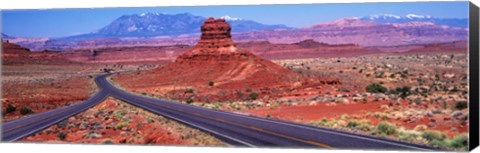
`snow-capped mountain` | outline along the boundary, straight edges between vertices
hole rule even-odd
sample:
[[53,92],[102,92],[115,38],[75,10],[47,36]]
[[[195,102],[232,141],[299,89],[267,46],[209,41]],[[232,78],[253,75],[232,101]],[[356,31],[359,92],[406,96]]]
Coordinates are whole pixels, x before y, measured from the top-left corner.
[[[147,13],[129,15],[124,15],[118,18],[106,26],[94,32],[75,36],[57,39],[58,40],[69,40],[67,41],[76,40],[91,39],[102,38],[130,38],[167,37],[187,36],[198,35],[200,34],[200,26],[206,19],[206,17],[192,15],[188,13],[178,14],[155,13],[149,12]],[[266,25],[250,20],[241,19],[228,16],[222,16],[232,27],[232,33],[240,33],[266,30],[285,29],[292,29],[284,25]]]
[[466,18],[437,18],[429,15],[425,15],[409,14],[402,16],[390,14],[380,14],[376,15],[373,15],[362,17],[357,18],[364,21],[372,21],[378,23],[398,23],[419,22],[429,22],[433,23],[437,25],[443,25],[451,27],[458,27],[467,28],[468,26],[468,19]]
[[225,19],[227,21],[233,21],[242,20],[244,19],[229,16],[227,15],[223,15],[225,16],[221,16],[220,18]]

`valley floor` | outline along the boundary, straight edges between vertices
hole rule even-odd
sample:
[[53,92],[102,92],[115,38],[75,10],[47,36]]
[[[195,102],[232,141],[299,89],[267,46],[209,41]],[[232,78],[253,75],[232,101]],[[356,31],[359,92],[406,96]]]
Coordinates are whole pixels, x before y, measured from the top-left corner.
[[[274,119],[283,120],[376,136],[414,143],[422,144],[449,150],[466,150],[468,145],[468,116],[467,101],[468,97],[467,72],[467,55],[463,53],[429,53],[404,55],[390,54],[340,58],[284,60],[274,62],[280,65],[302,75],[332,78],[338,78],[342,85],[328,85],[296,90],[277,96],[268,95],[272,92],[260,92],[250,89],[237,89],[245,98],[235,99],[219,102],[206,102],[186,100],[182,97],[207,97],[211,94],[220,95],[231,92],[227,89],[219,89],[214,86],[203,88],[176,86],[169,86],[170,89],[184,89],[179,91],[178,96],[173,96],[161,86],[149,85],[145,82],[126,85],[122,80],[113,78],[113,82],[129,91],[148,96],[176,101],[203,107]],[[146,75],[148,71],[136,72],[137,80],[151,80],[156,76]]]

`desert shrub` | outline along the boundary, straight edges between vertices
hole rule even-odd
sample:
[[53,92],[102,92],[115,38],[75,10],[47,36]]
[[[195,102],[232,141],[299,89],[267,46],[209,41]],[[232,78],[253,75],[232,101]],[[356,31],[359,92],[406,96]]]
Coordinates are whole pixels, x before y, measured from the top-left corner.
[[116,111],[114,114],[116,118],[123,118],[127,113],[127,111],[123,110],[119,110],[121,111]]
[[238,92],[236,93],[238,97],[242,98],[244,94],[240,91],[236,91]]
[[118,129],[122,129],[122,128],[127,126],[128,124],[125,122],[123,122],[116,125],[117,130]]
[[183,93],[187,94],[185,93],[193,93],[195,91],[192,89],[188,89]]
[[348,128],[352,129],[356,128],[359,124],[358,121],[354,120],[352,120],[348,122],[346,126]]
[[381,85],[376,83],[372,83],[374,84],[371,84],[367,86],[366,87],[366,91],[372,93],[383,93],[387,91],[387,89]]
[[249,95],[250,99],[255,100],[258,98],[258,94],[254,92]]
[[415,140],[417,138],[417,134],[413,132],[407,131],[403,131],[399,132],[399,139],[403,141],[411,142]]
[[187,99],[186,103],[189,104],[193,103],[193,100],[191,99]]
[[280,106],[277,104],[273,104],[269,107],[272,109],[276,109]]
[[5,111],[6,114],[12,113],[16,111],[16,107],[10,104],[8,104]]
[[468,147],[469,143],[469,140],[468,135],[464,134],[460,134],[462,135],[459,135],[453,138],[448,145],[453,148],[459,148]]
[[465,101],[460,101],[456,103],[455,108],[455,109],[460,110],[462,110],[468,108],[468,103]]
[[114,144],[114,142],[112,140],[108,139],[105,140],[101,143],[104,144]]
[[389,78],[390,77],[391,78],[395,78],[395,74],[394,73],[390,74]]
[[324,118],[319,122],[317,124],[318,126],[322,126],[327,127],[329,126],[328,121],[326,118]]
[[362,131],[370,131],[375,128],[367,121],[362,121],[361,123],[360,121],[356,127],[358,129]]
[[211,81],[207,84],[210,86],[214,86],[214,82],[212,81]]
[[405,141],[411,141],[412,139],[410,135],[408,134],[404,134],[406,135],[401,135],[399,138],[400,140]]
[[266,118],[268,119],[272,117],[271,116],[270,114],[266,114]]
[[426,131],[422,133],[422,138],[427,139],[425,140],[431,141],[435,140],[442,141],[447,137],[446,135],[441,133],[437,131]]
[[443,109],[447,109],[447,105],[446,101],[443,101],[442,106]]
[[382,122],[378,124],[376,130],[378,134],[393,135],[397,133],[396,126],[386,122]]
[[142,95],[147,95],[147,93],[146,92],[142,92]]
[[437,109],[436,109],[431,112],[434,114],[441,114],[443,112],[441,110]]
[[427,128],[427,126],[422,124],[415,126],[414,130],[417,131],[425,131]]
[[447,142],[443,141],[435,140],[433,140],[428,143],[429,145],[434,147],[443,148],[447,146],[448,145]]
[[21,110],[20,108],[20,113],[23,115],[32,114],[33,112],[31,109],[27,108],[22,108]]
[[57,138],[60,140],[64,141],[66,139],[67,135],[67,133],[65,133],[61,132],[57,134]]
[[375,74],[377,75],[374,77],[379,78],[383,78],[384,76],[384,72],[380,72]]
[[405,86],[403,87],[398,87],[393,91],[392,92],[392,93],[397,94],[398,94],[400,98],[404,99],[410,95],[411,95],[410,88],[410,87]]

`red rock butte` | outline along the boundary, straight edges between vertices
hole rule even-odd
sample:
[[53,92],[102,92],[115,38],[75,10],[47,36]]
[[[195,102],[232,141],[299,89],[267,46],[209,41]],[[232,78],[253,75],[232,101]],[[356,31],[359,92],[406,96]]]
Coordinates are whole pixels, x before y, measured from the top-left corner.
[[[238,49],[235,45],[232,40],[231,31],[231,27],[224,19],[220,19],[208,18],[201,27],[201,33],[202,31],[201,37],[199,41],[193,50],[182,55],[177,58],[177,62],[181,62],[184,60],[191,60],[192,57],[201,58],[208,58],[208,56],[222,55],[245,54],[247,52],[242,52],[238,50]],[[222,58],[227,58],[230,56],[225,56]]]
[[[140,86],[152,86],[168,88],[173,93],[177,90],[188,88],[194,88],[199,92],[203,87],[207,92],[213,88],[209,86],[209,82],[214,82],[216,89],[230,91],[250,89],[257,90],[261,92],[273,89],[278,90],[285,90],[285,91],[308,86],[318,86],[324,84],[339,84],[338,80],[332,79],[308,78],[293,72],[268,60],[263,59],[245,50],[236,47],[231,38],[231,27],[225,20],[209,18],[205,22],[201,27],[201,38],[194,49],[179,56],[174,62],[146,73],[145,75],[149,75],[152,80],[148,80],[133,78],[128,78],[125,76],[119,76],[119,78]],[[147,81],[150,84],[142,84]]]
[[210,18],[205,21],[205,23],[201,26],[201,30],[202,34],[200,40],[197,44],[196,46],[197,50],[201,52],[204,51],[211,51],[218,52],[222,53],[223,51],[230,52],[235,52],[236,50],[235,46],[231,38],[231,28],[229,24],[223,19],[216,19]]
[[270,86],[301,81],[306,78],[267,60],[262,59],[249,52],[236,47],[231,38],[231,26],[223,19],[208,18],[201,27],[201,37],[194,49],[179,56],[174,63],[161,68],[165,72],[176,71],[177,79],[185,80],[193,80],[188,84],[197,82],[205,84],[205,82],[214,81],[218,85],[226,85],[231,84],[233,89],[237,86],[253,88],[266,85]]

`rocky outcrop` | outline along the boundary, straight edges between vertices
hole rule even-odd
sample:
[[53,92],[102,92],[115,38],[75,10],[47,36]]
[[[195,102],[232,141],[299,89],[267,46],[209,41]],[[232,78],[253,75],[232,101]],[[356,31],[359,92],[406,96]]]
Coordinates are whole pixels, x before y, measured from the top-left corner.
[[231,32],[231,28],[229,24],[223,19],[219,19],[209,18],[205,22],[201,27],[201,31],[202,33],[199,41],[193,50],[182,55],[177,58],[176,62],[180,63],[185,61],[190,62],[197,59],[204,60],[215,59],[219,61],[224,61],[231,60],[238,57],[245,56],[253,56],[246,52],[239,50],[235,45],[232,40]]
[[[339,84],[340,82],[336,79],[312,78],[303,76],[287,69],[268,60],[263,59],[245,50],[236,47],[231,38],[231,27],[222,19],[217,19],[209,18],[201,27],[202,34],[199,42],[194,49],[181,55],[172,63],[146,73],[147,76],[152,76],[151,80],[136,80],[132,77],[122,76],[118,76],[118,80],[124,80],[127,82],[135,82],[137,86],[151,86],[150,82],[155,82],[155,87],[159,90],[167,90],[168,95],[172,95],[174,99],[178,93],[183,93],[186,88],[194,88],[196,94],[204,96],[203,98],[195,97],[195,101],[219,101],[246,98],[237,94],[246,91],[254,91],[265,95],[269,94],[272,90],[276,91],[275,94],[281,94],[288,93],[295,89],[317,87],[327,84]],[[144,85],[140,82],[149,82]]]
[[34,64],[60,64],[71,63],[71,62],[55,53],[46,51],[42,52],[32,52],[28,49],[20,46],[14,43],[6,42],[2,42],[2,65],[13,65]]
[[179,56],[175,62],[159,69],[164,73],[170,73],[176,77],[161,79],[164,80],[189,80],[187,84],[191,84],[196,82],[205,84],[205,82],[213,81],[220,85],[240,87],[243,88],[253,88],[271,86],[289,86],[285,84],[290,84],[307,80],[302,76],[294,73],[278,65],[267,60],[262,59],[247,51],[237,48],[231,38],[231,26],[223,19],[218,19],[208,18],[201,27],[202,34],[199,41],[194,49]]

